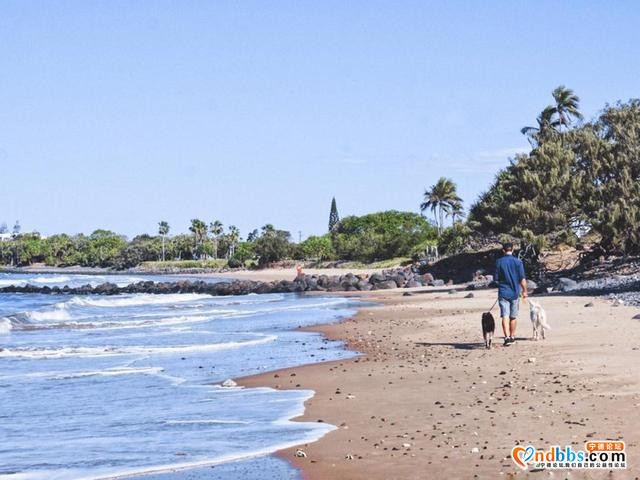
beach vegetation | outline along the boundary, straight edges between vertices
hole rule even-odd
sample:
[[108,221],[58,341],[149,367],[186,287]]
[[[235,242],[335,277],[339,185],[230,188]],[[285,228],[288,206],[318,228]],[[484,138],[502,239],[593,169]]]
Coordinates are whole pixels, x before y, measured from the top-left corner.
[[304,260],[317,261],[323,261],[335,259],[336,255],[330,234],[319,236],[310,236],[300,244]]
[[354,260],[362,262],[370,262],[397,257],[406,257],[410,256],[414,247],[428,240],[436,240],[438,230],[419,214],[412,212],[404,212],[391,210],[360,216],[349,216],[342,219],[336,226],[331,235],[334,250],[338,258],[344,260]]
[[335,198],[334,196],[332,199],[329,218],[328,229],[329,232],[333,231],[333,230],[338,223],[340,221]]
[[292,248],[291,243],[291,236],[289,231],[275,229],[274,225],[268,224],[262,227],[262,231],[259,237],[255,240],[253,248],[257,258],[258,265],[263,266],[283,260],[289,257]]
[[437,182],[428,189],[425,190],[423,201],[420,206],[422,212],[430,210],[434,216],[439,234],[444,230],[444,226],[445,217],[452,217],[452,223],[455,223],[456,217],[460,218],[463,214],[462,199],[458,196],[456,184],[450,179],[441,176]]
[[515,156],[506,168],[498,172],[494,182],[470,209],[468,227],[480,235],[507,235],[520,241],[522,245],[536,251],[565,244],[576,245],[587,235],[598,239],[596,251],[622,254],[640,252],[640,126],[640,99],[608,106],[592,121],[581,124],[582,116],[579,111],[579,98],[569,89],[560,87],[552,92],[555,104],[545,108],[538,118],[538,127],[524,127],[523,132],[529,136],[533,148],[530,152]]

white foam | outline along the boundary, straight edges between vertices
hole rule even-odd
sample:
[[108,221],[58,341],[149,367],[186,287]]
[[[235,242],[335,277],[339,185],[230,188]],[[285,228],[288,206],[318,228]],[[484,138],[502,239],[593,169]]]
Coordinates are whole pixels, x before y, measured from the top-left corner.
[[75,297],[68,301],[71,304],[84,306],[105,307],[121,307],[134,306],[153,305],[172,304],[182,302],[188,302],[212,297],[206,294],[164,294],[160,295],[148,294],[138,294],[134,296],[103,298],[87,298]]
[[76,371],[74,372],[56,371],[24,373],[17,375],[0,376],[0,380],[5,381],[19,379],[34,379],[57,380],[80,378],[96,376],[103,376],[107,377],[114,376],[138,374],[157,375],[161,374],[165,370],[160,367],[143,367],[139,368],[125,367],[114,367],[101,370],[89,371]]
[[255,334],[261,337],[257,339],[244,341],[194,345],[188,345],[164,347],[146,347],[142,346],[120,347],[64,347],[55,349],[39,348],[27,348],[5,349],[0,351],[0,357],[41,358],[88,357],[116,356],[129,355],[150,355],[183,353],[196,352],[215,351],[239,348],[271,342],[277,340],[277,335],[269,335]]
[[44,310],[40,311],[32,311],[26,312],[26,315],[29,319],[37,322],[46,321],[62,322],[64,321],[71,320],[71,316],[66,307],[65,303],[61,303],[55,305],[53,309]]
[[34,276],[34,277],[27,279],[27,283],[33,281],[34,283],[47,284],[61,283],[70,281],[72,279],[68,276],[53,276],[49,277],[43,276]]
[[6,318],[0,318],[0,334],[8,334],[11,332],[12,328],[12,324],[10,320]]
[[168,420],[163,423],[170,425],[196,425],[200,424],[204,425],[217,424],[236,424],[247,425],[251,423],[251,422],[239,420],[229,420],[207,419],[200,419],[196,420]]

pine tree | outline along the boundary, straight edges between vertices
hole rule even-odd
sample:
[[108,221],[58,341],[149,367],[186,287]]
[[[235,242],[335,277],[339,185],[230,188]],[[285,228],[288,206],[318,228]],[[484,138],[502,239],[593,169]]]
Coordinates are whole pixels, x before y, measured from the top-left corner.
[[331,232],[339,222],[339,216],[336,203],[335,197],[333,197],[332,200],[330,212],[329,221],[328,228],[329,226],[329,232]]

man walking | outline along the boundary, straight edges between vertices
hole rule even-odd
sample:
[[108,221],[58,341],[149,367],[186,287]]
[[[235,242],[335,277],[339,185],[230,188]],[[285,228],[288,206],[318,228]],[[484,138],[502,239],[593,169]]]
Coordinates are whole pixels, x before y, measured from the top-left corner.
[[527,284],[525,276],[524,267],[522,261],[513,256],[513,243],[503,243],[503,256],[496,261],[496,273],[495,280],[499,283],[498,296],[498,300],[504,335],[504,346],[508,346],[515,342],[516,327],[519,305],[519,298],[522,291],[523,298],[527,298]]

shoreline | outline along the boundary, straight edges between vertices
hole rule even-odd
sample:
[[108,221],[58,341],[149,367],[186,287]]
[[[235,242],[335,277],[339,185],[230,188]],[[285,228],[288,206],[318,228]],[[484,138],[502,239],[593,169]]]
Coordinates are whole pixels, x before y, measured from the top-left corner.
[[[63,267],[35,266],[20,267],[0,266],[0,273],[23,274],[66,274],[83,275],[160,276],[215,277],[229,279],[261,281],[266,282],[271,281],[292,280],[298,275],[295,267],[285,268],[266,268],[254,270],[245,268],[237,269],[226,269],[222,271],[214,271],[210,269],[179,269],[174,271],[133,269],[119,270],[97,267],[81,267],[77,266]],[[304,269],[304,273],[312,275],[343,275],[349,273],[356,275],[363,274],[370,274],[384,269],[378,268],[339,268],[314,268]]]
[[[601,298],[562,296],[537,297],[548,312],[552,330],[545,341],[532,342],[527,308],[521,311],[516,345],[502,347],[499,323],[491,352],[484,349],[479,325],[481,312],[493,302],[494,290],[475,291],[473,298],[466,298],[467,292],[420,288],[413,291],[427,294],[404,295],[409,290],[358,292],[357,297],[378,303],[358,308],[356,315],[343,321],[304,328],[343,342],[348,349],[362,354],[351,359],[288,368],[236,379],[239,386],[284,389],[312,389],[316,394],[306,402],[304,414],[293,421],[324,421],[339,427],[315,442],[277,451],[275,455],[290,462],[306,479],[349,478],[537,478],[548,477],[549,472],[521,471],[510,459],[510,451],[517,443],[547,450],[552,445],[570,445],[575,449],[583,449],[585,440],[626,440],[630,469],[617,471],[572,470],[571,478],[639,478],[632,474],[640,456],[640,426],[626,420],[637,414],[640,403],[640,377],[632,367],[640,358],[640,322],[634,318],[639,309],[615,305]],[[298,447],[308,456],[295,457]],[[566,475],[569,470],[555,470],[556,475]]]

